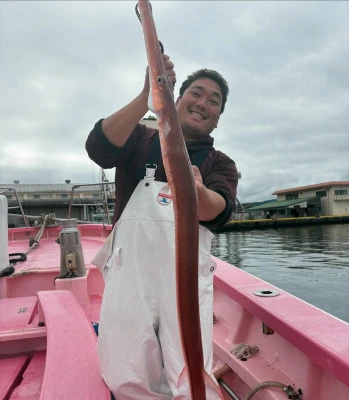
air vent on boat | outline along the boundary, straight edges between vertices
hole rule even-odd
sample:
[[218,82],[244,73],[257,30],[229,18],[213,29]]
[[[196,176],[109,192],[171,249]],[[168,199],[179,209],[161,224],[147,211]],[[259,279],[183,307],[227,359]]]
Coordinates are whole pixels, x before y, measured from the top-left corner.
[[267,289],[260,289],[255,291],[254,290],[254,295],[262,297],[274,297],[279,295],[279,292],[275,290]]
[[62,221],[62,230],[61,230],[58,242],[60,245],[61,251],[60,274],[59,278],[70,278],[84,276],[86,275],[86,271],[82,249],[80,238],[80,233],[77,227],[77,219],[71,219]]

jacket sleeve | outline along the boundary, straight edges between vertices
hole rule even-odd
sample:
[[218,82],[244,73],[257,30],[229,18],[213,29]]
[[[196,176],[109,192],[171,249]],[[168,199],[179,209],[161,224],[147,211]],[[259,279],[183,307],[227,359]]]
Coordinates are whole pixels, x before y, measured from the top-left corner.
[[238,173],[235,162],[221,152],[217,152],[219,156],[213,161],[211,170],[204,178],[204,183],[207,188],[220,194],[226,200],[226,206],[222,213],[217,216],[213,221],[200,221],[200,224],[212,230],[216,229],[224,225],[230,219],[232,214],[235,209],[235,203],[238,181]]
[[142,130],[143,125],[138,124],[133,131],[125,144],[121,147],[116,146],[109,141],[102,129],[102,123],[103,119],[100,119],[95,125],[88,137],[85,146],[88,155],[96,164],[105,169],[117,167],[125,163],[135,150]]

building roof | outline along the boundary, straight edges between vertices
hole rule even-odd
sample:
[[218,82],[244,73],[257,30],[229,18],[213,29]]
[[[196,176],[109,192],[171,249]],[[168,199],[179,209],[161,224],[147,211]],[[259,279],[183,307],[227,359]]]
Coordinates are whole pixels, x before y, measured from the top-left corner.
[[[66,193],[70,193],[73,187],[81,185],[81,186],[74,189],[74,192],[92,192],[101,191],[101,185],[91,186],[84,186],[84,184],[79,184],[65,183],[63,184],[0,184],[0,190],[6,188],[12,188],[16,189],[17,193],[36,193],[40,192],[59,193],[63,192]],[[108,184],[113,185],[113,182]],[[89,183],[85,185],[90,185]]]
[[145,125],[150,128],[154,129],[158,129],[158,122],[156,118],[151,116],[146,117],[148,118],[144,118],[139,122],[144,125]]
[[328,182],[311,185],[304,186],[275,191],[275,192],[271,194],[275,195],[297,192],[304,190],[316,189],[327,188],[335,186],[349,186],[349,181],[330,181],[332,182]]
[[316,199],[316,195],[315,197],[313,196],[314,197],[309,197],[290,200],[280,201],[273,201],[266,203],[253,207],[246,209],[246,211],[268,210],[275,209],[286,208],[290,206],[294,205],[315,199]]

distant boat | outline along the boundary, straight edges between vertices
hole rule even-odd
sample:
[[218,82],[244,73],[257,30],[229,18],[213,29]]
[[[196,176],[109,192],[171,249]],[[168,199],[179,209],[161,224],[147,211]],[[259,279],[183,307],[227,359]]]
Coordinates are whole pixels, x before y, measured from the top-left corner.
[[[92,323],[98,323],[104,284],[102,275],[90,262],[111,232],[111,226],[100,224],[81,224],[74,228],[74,220],[68,220],[68,227],[56,226],[7,228],[7,213],[5,196],[1,196],[0,231],[1,247],[0,260],[0,273],[8,267],[8,254],[17,254],[9,258],[20,259],[27,252],[25,261],[14,263],[14,273],[0,278],[0,399],[35,399],[50,400],[56,399],[95,400],[110,399],[110,394],[100,375],[98,359],[96,352],[96,335]],[[308,400],[349,400],[349,324],[334,317],[283,291],[233,266],[215,258],[217,265],[214,281],[214,307],[215,321],[213,334],[214,370],[225,399],[262,400],[303,399]],[[68,234],[73,235],[74,251],[63,251],[65,228]],[[66,279],[56,278],[63,275]]]

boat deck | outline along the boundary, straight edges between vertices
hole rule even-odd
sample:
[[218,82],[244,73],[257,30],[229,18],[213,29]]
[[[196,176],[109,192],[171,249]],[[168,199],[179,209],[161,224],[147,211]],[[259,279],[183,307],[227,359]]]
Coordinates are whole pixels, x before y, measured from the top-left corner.
[[[0,298],[10,298],[28,296],[36,296],[37,291],[43,291],[59,289],[65,289],[72,290],[71,286],[71,280],[56,279],[60,273],[60,246],[55,241],[59,236],[62,227],[47,227],[39,241],[40,245],[31,249],[27,256],[27,260],[23,262],[19,262],[15,264],[15,272],[5,280],[0,280]],[[86,269],[86,279],[78,278],[74,279],[74,285],[80,286],[79,290],[81,294],[79,302],[90,321],[98,321],[102,294],[104,289],[104,285],[102,276],[98,270],[90,262],[101,247],[105,239],[109,234],[111,230],[110,226],[105,226],[99,225],[84,225],[78,226],[80,235]],[[15,228],[9,230],[9,253],[24,253],[28,250],[30,238],[34,238],[38,231],[38,228]],[[82,289],[86,292],[82,294]]]
[[[16,271],[14,275],[29,273],[33,273],[44,270],[54,270],[58,271],[60,267],[60,246],[52,239],[59,237],[61,227],[47,227],[39,242],[40,246],[32,248],[29,252],[26,261],[17,263],[15,267]],[[110,232],[110,226],[105,227],[105,236],[101,234],[100,225],[83,225],[79,227],[81,237],[81,241],[86,267],[90,267],[90,261],[101,247],[105,238]],[[29,240],[35,237],[38,230],[37,228],[19,228],[15,229],[9,229],[9,249],[10,253],[26,253],[30,247]]]
[[[0,303],[0,374],[1,378],[0,389],[0,398],[8,400],[40,399],[51,400],[66,398],[67,388],[69,388],[70,398],[79,399],[110,399],[109,391],[100,375],[100,371],[96,348],[96,336],[93,328],[71,291],[62,290],[38,292],[36,296],[4,299]],[[83,366],[84,374],[79,374],[78,381],[75,373],[66,373],[78,371]]]
[[[253,386],[262,382],[275,380],[292,386],[296,392],[300,388],[305,396],[298,399],[337,400],[347,400],[349,395],[349,324],[342,321],[235,267],[215,258],[217,265],[214,281],[214,310],[217,320],[214,326],[213,344],[215,368],[226,364],[233,370],[223,378],[243,399]],[[90,334],[92,322],[98,322],[104,284],[102,275],[90,262],[102,245],[111,230],[111,226],[93,225],[83,225],[79,227],[87,272],[85,277],[70,279],[54,279],[60,273],[60,247],[55,241],[60,231],[60,227],[50,227],[45,230],[38,247],[31,250],[25,262],[16,264],[14,274],[0,280],[0,296],[3,310],[8,310],[3,321],[20,321],[26,327],[16,326],[11,335],[21,341],[23,347],[20,352],[14,339],[12,349],[7,325],[0,333],[0,376],[5,376],[1,371],[6,367],[10,377],[17,376],[22,380],[20,385],[12,379],[12,397],[4,397],[13,400],[23,399],[19,394],[26,382],[39,385],[41,391],[44,383],[43,368],[47,365],[46,340],[46,326],[40,326],[40,308],[35,300],[44,291],[51,294],[72,292],[87,318],[84,330]],[[9,253],[23,253],[29,248],[29,237],[34,237],[39,229],[31,228],[9,229]],[[259,347],[259,352],[247,360],[236,359],[230,350],[242,343]],[[280,389],[268,388],[253,396],[260,400],[283,400],[286,396]],[[10,351],[14,355],[4,363],[1,356]],[[64,331],[65,322],[55,326],[54,332]],[[2,390],[9,392],[5,381],[0,382],[0,399]],[[62,314],[69,318],[70,309],[64,306]],[[36,352],[33,358],[28,350],[35,348]],[[57,344],[64,335],[55,335]],[[48,305],[52,298],[45,298],[44,304]],[[36,371],[42,378],[35,379]],[[230,398],[224,393],[224,399]],[[256,291],[264,296],[256,295]],[[57,345],[58,352],[61,344]],[[0,322],[2,314],[0,309]]]

